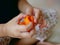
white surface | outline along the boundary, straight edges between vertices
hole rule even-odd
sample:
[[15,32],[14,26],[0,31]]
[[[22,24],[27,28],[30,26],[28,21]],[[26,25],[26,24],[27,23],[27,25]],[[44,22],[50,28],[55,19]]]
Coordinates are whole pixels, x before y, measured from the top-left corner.
[[58,14],[57,13],[58,18],[58,22],[54,28],[55,29],[51,29],[53,30],[53,34],[52,35],[48,41],[53,42],[60,43],[60,2],[59,4],[60,0],[54,0],[56,1],[52,0],[28,0],[29,3],[33,6],[39,8],[51,8],[56,9]]

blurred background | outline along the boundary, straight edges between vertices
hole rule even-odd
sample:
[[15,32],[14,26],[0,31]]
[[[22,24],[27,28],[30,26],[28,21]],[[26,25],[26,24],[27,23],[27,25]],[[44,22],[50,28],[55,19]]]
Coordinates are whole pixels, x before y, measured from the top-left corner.
[[57,13],[58,20],[57,18],[57,20],[58,22],[54,28],[55,29],[51,29],[53,30],[53,34],[52,35],[47,41],[56,43],[60,43],[60,0],[27,0],[31,5],[40,9],[43,8],[51,8],[56,9]]

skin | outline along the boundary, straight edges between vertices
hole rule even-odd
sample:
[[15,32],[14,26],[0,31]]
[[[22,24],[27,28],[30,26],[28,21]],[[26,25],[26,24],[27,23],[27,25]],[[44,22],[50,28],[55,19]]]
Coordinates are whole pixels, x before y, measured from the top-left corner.
[[[18,2],[18,8],[19,8],[19,10],[21,10],[24,14],[20,14],[9,21],[10,21],[4,24],[0,24],[0,37],[9,36],[9,37],[20,38],[21,40],[17,43],[19,45],[21,44],[21,45],[25,45],[26,44],[26,45],[29,45],[35,43],[37,40],[33,38],[30,37],[33,35],[34,31],[31,31],[30,33],[26,32],[25,33],[20,33],[21,31],[27,31],[29,25],[31,25],[30,27],[32,26],[32,23],[29,24],[29,25],[26,26],[25,25],[19,25],[17,23],[18,18],[20,18],[21,16],[26,14],[34,15],[35,16],[35,22],[36,22],[36,20],[37,20],[40,14],[40,10],[31,6],[26,0],[21,0]],[[50,43],[45,43],[50,45]],[[22,38],[25,38],[25,39],[22,39]],[[25,28],[23,29],[23,28]],[[27,42],[29,42],[27,43]],[[23,28],[22,27],[23,27]],[[28,39],[27,39],[28,38]]]

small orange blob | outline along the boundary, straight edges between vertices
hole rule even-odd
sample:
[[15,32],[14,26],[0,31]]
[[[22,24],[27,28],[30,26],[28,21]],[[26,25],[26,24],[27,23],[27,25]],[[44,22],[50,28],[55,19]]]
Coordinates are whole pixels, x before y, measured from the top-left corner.
[[33,16],[28,15],[28,16],[25,17],[24,21],[26,25],[30,23],[30,22],[34,23],[34,19]]

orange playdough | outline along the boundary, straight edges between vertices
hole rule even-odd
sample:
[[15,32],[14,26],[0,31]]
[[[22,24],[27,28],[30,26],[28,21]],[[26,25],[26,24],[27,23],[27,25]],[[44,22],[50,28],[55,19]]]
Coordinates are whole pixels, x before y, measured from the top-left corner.
[[19,24],[22,25],[27,25],[31,22],[34,23],[34,17],[30,15],[26,15],[28,16],[24,17],[22,22],[19,21]]

